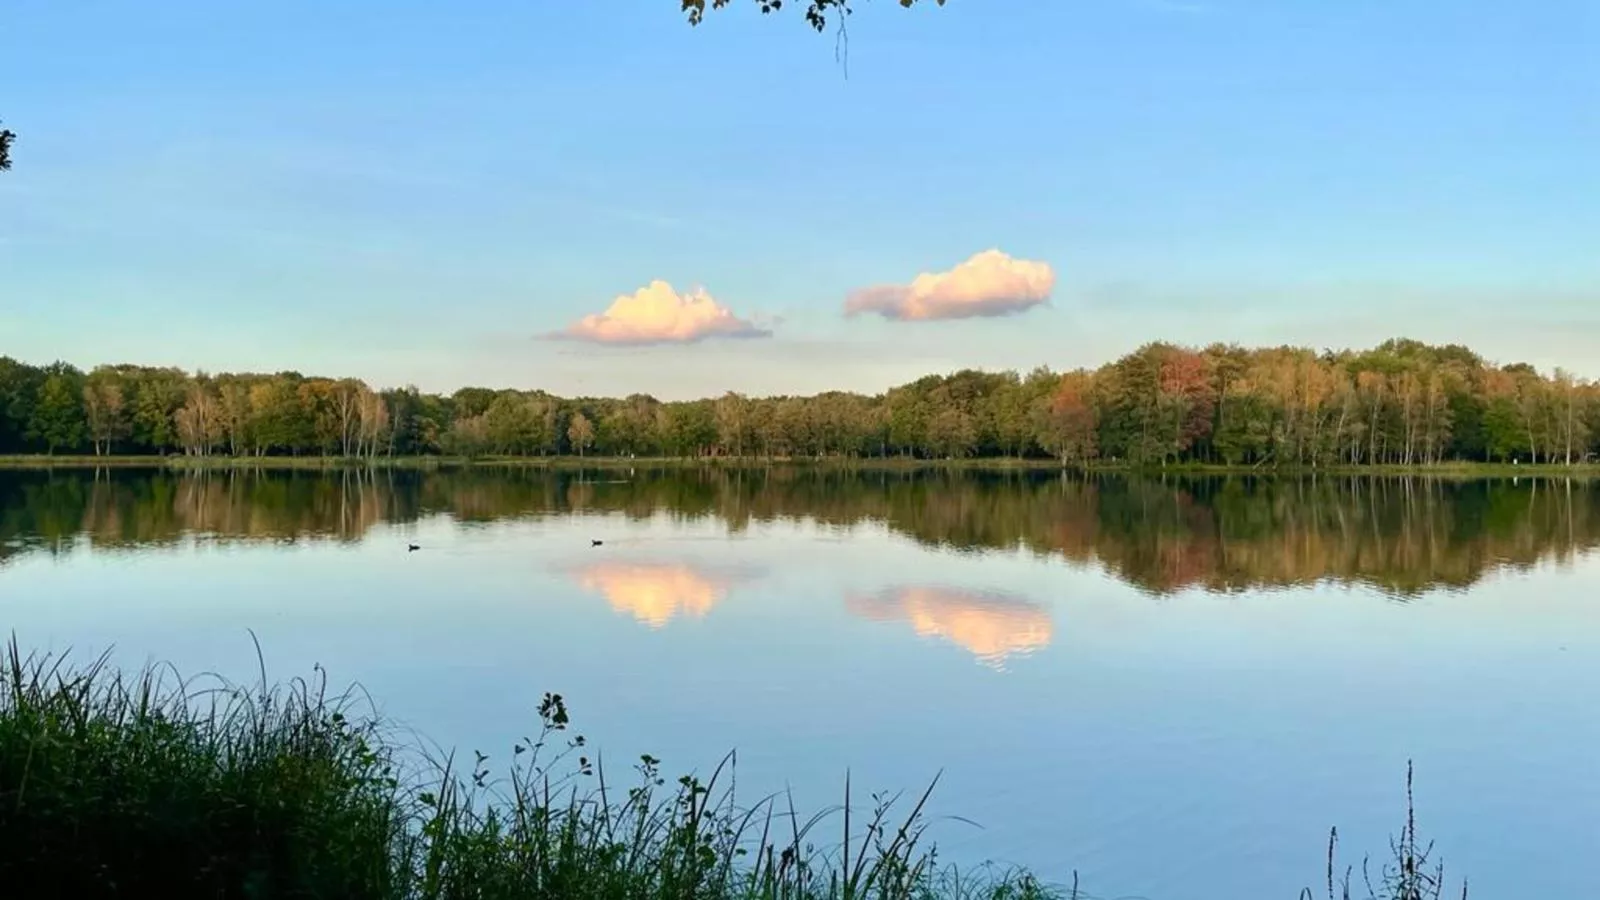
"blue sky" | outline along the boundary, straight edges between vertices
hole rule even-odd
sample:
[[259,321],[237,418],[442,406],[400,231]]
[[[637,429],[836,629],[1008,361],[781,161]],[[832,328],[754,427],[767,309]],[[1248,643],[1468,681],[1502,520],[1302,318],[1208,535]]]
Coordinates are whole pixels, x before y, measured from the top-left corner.
[[[0,118],[20,134],[13,172],[0,177],[0,354],[77,362],[132,361],[216,370],[301,370],[446,391],[470,382],[576,393],[869,390],[952,368],[1098,365],[1148,340],[1361,346],[1395,335],[1468,343],[1493,358],[1600,375],[1600,12],[1592,0],[1341,0],[959,0],[906,12],[887,0],[864,2],[849,23],[848,80],[835,59],[835,36],[810,33],[795,10],[764,19],[740,1],[691,30],[671,0],[249,2],[8,0],[0,28]],[[1052,267],[1050,298],[1003,314],[929,322],[843,313],[851,292],[946,270],[989,248]],[[718,307],[769,335],[630,347],[545,339],[659,279],[685,295],[702,287]]]

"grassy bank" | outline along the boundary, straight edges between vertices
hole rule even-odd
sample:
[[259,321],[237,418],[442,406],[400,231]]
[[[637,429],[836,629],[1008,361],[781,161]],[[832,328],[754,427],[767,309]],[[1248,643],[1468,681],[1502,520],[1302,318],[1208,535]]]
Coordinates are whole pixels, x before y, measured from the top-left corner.
[[[622,785],[573,733],[562,697],[546,694],[539,708],[540,732],[511,748],[512,770],[496,779],[479,753],[470,764],[413,753],[373,718],[358,716],[350,694],[329,698],[322,674],[273,689],[181,681],[164,669],[126,677],[101,663],[73,670],[60,658],[22,654],[13,643],[0,658],[0,884],[30,886],[33,896],[84,898],[340,898],[344,900],[638,900],[1024,900],[1091,897],[1073,886],[1047,886],[1024,872],[941,867],[925,833],[924,807],[930,792],[855,807],[848,778],[840,808],[803,819],[786,796],[740,806],[732,789],[732,755],[703,781],[692,775],[668,782],[652,757],[642,756]],[[1374,899],[1431,900],[1442,897],[1443,868],[1429,863],[1409,813],[1388,866],[1356,875]],[[1329,840],[1326,884],[1329,900],[1349,900],[1352,869],[1335,870],[1336,832]]]
[[1466,479],[1483,478],[1541,477],[1590,478],[1600,477],[1600,463],[1572,464],[1518,464],[1452,461],[1422,465],[1340,465],[1318,466],[1301,465],[1263,466],[1185,463],[1162,466],[1130,466],[1100,463],[1087,467],[1088,472],[1124,472],[1148,475],[1245,475],[1307,477],[1316,476],[1354,476],[1387,477],[1419,476]]
[[[322,470],[345,468],[428,469],[474,467],[503,467],[565,469],[754,468],[784,466],[866,471],[904,471],[938,469],[982,471],[1059,471],[1064,467],[1056,460],[995,457],[943,460],[896,457],[851,458],[621,457],[535,456],[491,457],[380,457],[369,458],[269,456],[128,456],[0,455],[0,469],[51,469],[120,468]],[[1498,463],[1454,462],[1426,465],[1261,466],[1188,463],[1159,466],[1137,466],[1098,462],[1074,471],[1155,475],[1402,476],[1422,476],[1460,478],[1561,477],[1600,478],[1600,463],[1517,465]]]
[[215,456],[208,457],[141,455],[34,455],[0,455],[0,469],[73,469],[120,468],[318,470],[340,468],[362,468],[372,466],[387,468],[425,469],[463,465],[465,460],[434,457],[381,457],[371,460],[336,457],[248,456],[243,457]]
[[848,780],[842,810],[831,816],[800,818],[783,797],[740,806],[732,790],[732,756],[706,778],[665,779],[653,758],[643,756],[620,784],[571,732],[563,699],[547,694],[540,707],[541,731],[511,749],[512,771],[493,779],[484,759],[432,761],[407,750],[376,722],[356,715],[348,697],[328,698],[321,684],[298,681],[271,691],[180,681],[150,670],[129,679],[103,666],[68,671],[59,659],[23,656],[14,645],[5,653],[0,723],[0,884],[30,886],[37,897],[252,898],[606,900],[823,900],[827,898],[957,898],[1023,900],[1052,894],[1027,874],[940,868],[923,838],[925,794],[852,811]]

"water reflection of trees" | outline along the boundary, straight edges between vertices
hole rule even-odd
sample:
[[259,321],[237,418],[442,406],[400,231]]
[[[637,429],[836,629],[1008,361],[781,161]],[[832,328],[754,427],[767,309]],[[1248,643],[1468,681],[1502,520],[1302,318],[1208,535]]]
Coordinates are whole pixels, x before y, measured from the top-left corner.
[[193,534],[217,540],[358,540],[374,526],[446,514],[463,523],[605,511],[637,519],[660,515],[689,520],[715,517],[733,532],[774,520],[806,520],[834,527],[876,522],[927,545],[947,548],[1017,550],[1099,566],[1146,591],[1165,592],[1191,587],[1220,591],[1334,581],[1369,585],[1403,595],[1436,586],[1468,586],[1493,569],[1570,559],[1600,543],[1600,490],[1584,483],[1549,479],[1465,481],[1425,478],[1083,478],[1032,473],[860,472],[776,468],[620,474],[477,469],[452,471],[219,472],[0,473],[0,562],[40,547],[142,547],[174,544]]

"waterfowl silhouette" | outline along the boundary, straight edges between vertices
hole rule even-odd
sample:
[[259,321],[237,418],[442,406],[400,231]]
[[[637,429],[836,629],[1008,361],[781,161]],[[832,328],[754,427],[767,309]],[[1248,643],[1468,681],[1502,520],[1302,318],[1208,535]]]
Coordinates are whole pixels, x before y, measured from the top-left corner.
[[408,552],[413,552],[417,551],[421,549],[419,545],[413,544],[408,544]]
[[595,547],[602,546],[603,541],[598,539],[592,539],[591,545]]

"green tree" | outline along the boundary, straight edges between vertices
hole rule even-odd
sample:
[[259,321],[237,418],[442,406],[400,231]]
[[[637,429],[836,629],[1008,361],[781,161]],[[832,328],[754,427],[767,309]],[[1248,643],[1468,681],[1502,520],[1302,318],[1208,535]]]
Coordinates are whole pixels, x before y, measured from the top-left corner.
[[743,395],[729,391],[717,399],[714,405],[716,424],[717,440],[722,452],[731,454],[737,457],[745,455],[750,431],[750,401]]
[[952,404],[941,408],[933,417],[928,426],[929,450],[938,456],[950,459],[961,459],[970,455],[978,440],[977,428],[971,415],[958,406]]
[[451,397],[454,407],[455,415],[461,418],[472,418],[484,414],[498,396],[500,392],[488,388],[474,387],[465,387],[456,391]]
[[991,396],[991,414],[993,435],[1003,456],[1025,456],[1032,438],[1030,412],[1032,397],[1027,386],[1013,373],[1007,373],[1006,381]]
[[506,391],[490,403],[483,415],[488,443],[495,452],[516,455],[542,454],[553,446],[555,437],[555,405],[544,395],[524,395],[514,391]]
[[337,407],[335,381],[325,378],[307,378],[296,387],[299,415],[293,422],[296,426],[294,438],[291,445],[294,451],[307,450],[330,456],[341,444],[342,425]]
[[181,372],[165,369],[146,369],[136,371],[131,377],[133,388],[132,431],[133,440],[147,452],[163,454],[178,444],[175,419],[177,410],[183,406],[187,377]]
[[0,452],[19,453],[28,449],[28,427],[44,375],[41,369],[8,357],[0,357]]
[[415,453],[430,454],[442,452],[442,438],[449,428],[453,418],[448,399],[430,394],[420,394],[416,399],[415,418],[411,430]]
[[911,384],[893,389],[887,395],[888,417],[888,443],[902,454],[910,454],[926,449],[927,444],[929,421],[931,414],[926,394],[929,379],[923,379]]
[[663,436],[669,448],[676,456],[697,456],[718,442],[717,418],[711,402],[706,401],[668,405]]
[[390,456],[403,455],[419,455],[426,452],[424,433],[425,426],[422,395],[414,385],[400,389],[384,390],[380,395],[388,410],[390,425],[388,433],[388,452]]
[[84,412],[82,404],[83,390],[81,374],[66,365],[53,366],[43,381],[29,422],[28,436],[45,445],[47,455],[53,455],[57,449],[75,449],[83,444],[86,432]]
[[250,400],[251,386],[247,380],[235,377],[228,377],[219,380],[218,393],[217,424],[220,434],[229,454],[233,456],[240,456],[249,444],[249,432],[252,416]]
[[659,446],[657,437],[656,420],[660,402],[650,395],[634,394],[615,404],[601,420],[600,427],[601,439],[611,452],[617,455],[648,454]]
[[11,167],[11,158],[10,153],[16,136],[14,132],[7,129],[0,129],[0,171],[8,171]]
[[1165,456],[1164,425],[1161,406],[1161,363],[1167,345],[1149,344],[1111,364],[1096,381],[1099,391],[1096,405],[1101,414],[1098,423],[1098,444],[1103,454],[1136,463],[1156,462]]

